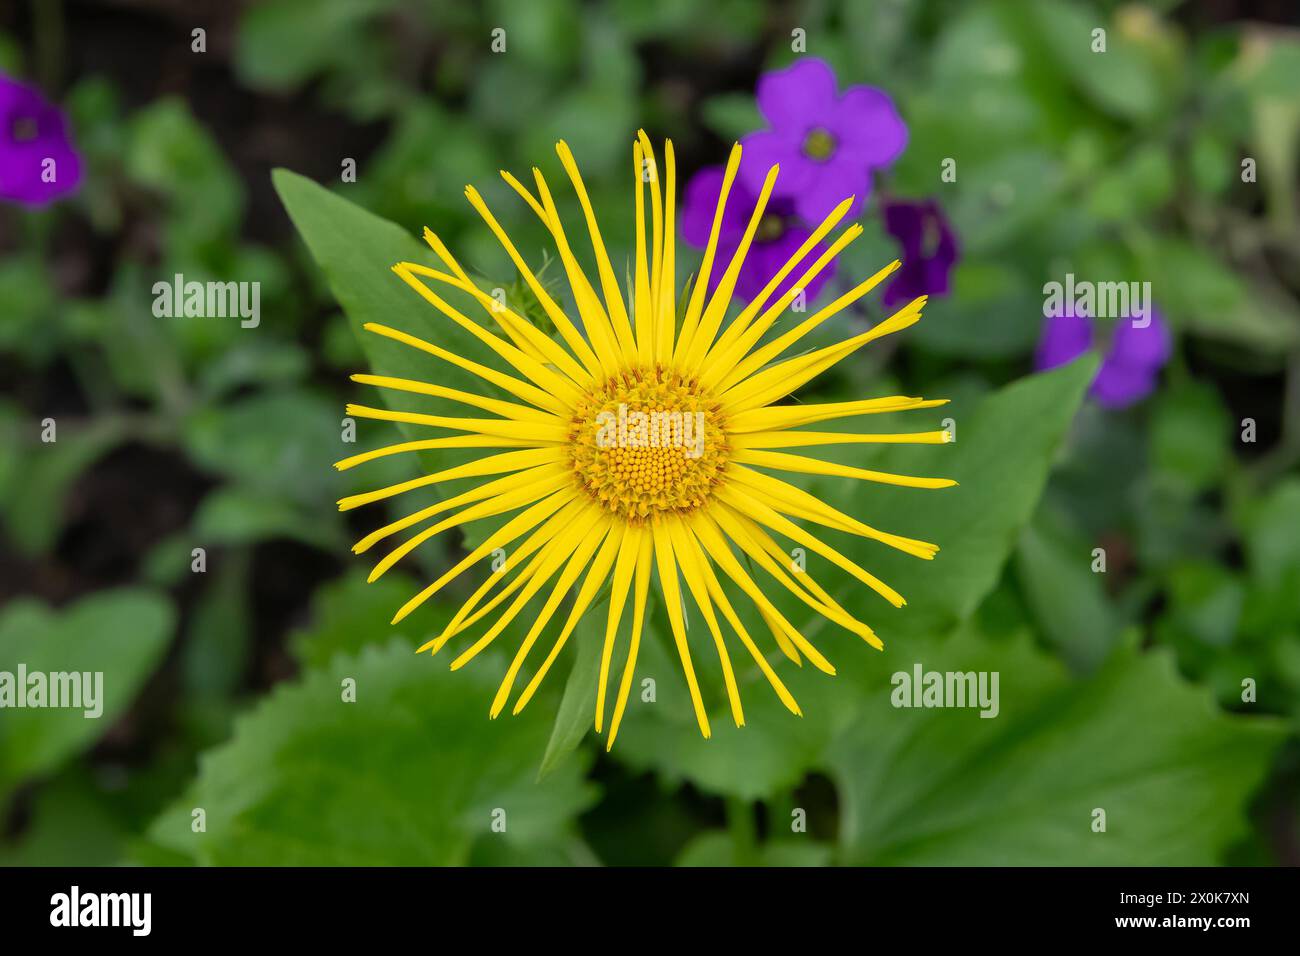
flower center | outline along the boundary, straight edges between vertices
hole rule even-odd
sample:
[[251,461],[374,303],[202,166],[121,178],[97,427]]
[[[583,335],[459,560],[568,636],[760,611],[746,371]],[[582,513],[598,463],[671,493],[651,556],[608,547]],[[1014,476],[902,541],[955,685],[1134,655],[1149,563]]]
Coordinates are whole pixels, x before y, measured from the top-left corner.
[[573,469],[583,489],[614,514],[625,519],[642,519],[660,512],[688,512],[703,505],[722,478],[728,451],[720,408],[716,400],[697,383],[674,370],[634,368],[606,380],[581,401],[573,419],[570,436]]
[[823,128],[815,128],[808,133],[802,148],[804,155],[812,159],[822,161],[829,159],[834,152],[837,144],[833,135],[827,130]]
[[765,213],[760,221],[755,234],[755,241],[759,243],[773,242],[781,238],[786,229],[786,221],[784,217],[773,213]]
[[11,124],[11,135],[13,143],[26,143],[36,139],[39,131],[36,118],[28,116],[21,116],[14,119]]

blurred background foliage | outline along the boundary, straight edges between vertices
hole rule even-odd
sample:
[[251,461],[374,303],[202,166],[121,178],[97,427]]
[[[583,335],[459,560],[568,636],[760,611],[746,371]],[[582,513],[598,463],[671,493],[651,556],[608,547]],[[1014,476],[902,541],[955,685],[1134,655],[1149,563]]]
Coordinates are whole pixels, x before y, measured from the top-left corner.
[[[0,591],[0,666],[106,671],[104,718],[9,710],[0,715],[0,863],[1214,863],[1300,863],[1300,223],[1300,43],[1290,3],[943,0],[402,2],[382,0],[11,2],[0,5],[0,72],[32,80],[67,111],[88,172],[76,197],[39,212],[0,207]],[[880,456],[898,470],[958,477],[949,495],[811,481],[815,493],[945,549],[923,569],[865,550],[862,561],[909,596],[906,611],[871,616],[887,654],[844,641],[827,647],[841,674],[790,677],[807,717],[796,721],[749,687],[749,727],[699,740],[656,617],[640,673],[657,679],[656,703],[631,702],[625,736],[610,756],[589,729],[593,634],[579,635],[572,669],[521,717],[487,721],[495,660],[456,673],[408,652],[448,619],[455,593],[394,628],[389,616],[460,543],[449,542],[372,586],[347,546],[378,522],[334,508],[339,496],[409,478],[418,464],[396,456],[340,475],[329,464],[397,433],[363,422],[358,447],[340,441],[351,372],[394,367],[361,347],[340,308],[445,331],[386,270],[426,223],[478,274],[519,296],[514,269],[460,194],[475,183],[534,263],[549,243],[496,173],[555,169],[555,140],[572,145],[618,262],[632,231],[628,149],[636,127],[674,140],[682,174],[724,161],[730,141],[761,126],[752,91],[761,72],[790,63],[796,27],[845,84],[877,84],[892,96],[911,133],[907,150],[877,184],[839,275],[866,277],[897,254],[878,213],[882,198],[937,198],[961,242],[951,290],[901,342],[858,357],[805,394],[827,399],[898,393],[952,397],[958,444]],[[1176,343],[1158,390],[1131,409],[1109,411],[1084,398],[1085,363],[1027,380],[1043,319],[1043,284],[1065,275],[1150,282]],[[919,660],[931,669],[1000,671],[1001,716],[890,708],[889,675]],[[174,276],[260,282],[262,323],[153,317],[151,287]],[[871,303],[825,332],[834,336],[881,314]],[[1104,63],[1087,45],[1095,26],[1109,34]],[[487,829],[496,807],[509,808],[505,839]],[[1109,832],[1090,831],[1092,808],[1107,808]],[[340,681],[357,680],[357,703],[339,703]],[[58,421],[58,443],[39,442],[44,418]],[[944,158],[958,159],[956,182],[938,180]],[[1256,160],[1259,182],[1242,182],[1242,158]],[[507,52],[491,52],[493,28],[507,29]],[[206,571],[190,570],[194,547],[207,549]],[[1093,548],[1106,549],[1106,573],[1092,572]]]

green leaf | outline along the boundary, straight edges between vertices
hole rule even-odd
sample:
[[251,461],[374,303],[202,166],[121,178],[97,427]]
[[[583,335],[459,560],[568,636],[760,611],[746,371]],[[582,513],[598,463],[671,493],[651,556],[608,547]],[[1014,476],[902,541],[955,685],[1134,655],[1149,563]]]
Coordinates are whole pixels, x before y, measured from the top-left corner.
[[[890,446],[864,467],[903,474],[948,476],[960,482],[957,487],[935,490],[853,485],[841,480],[817,483],[824,499],[872,526],[939,544],[942,549],[931,563],[861,538],[835,534],[833,544],[903,594],[909,605],[898,611],[876,602],[865,617],[887,643],[891,634],[943,632],[970,615],[995,584],[1023,526],[1033,513],[1055,456],[1096,369],[1095,359],[1086,358],[1052,371],[1022,379],[980,400],[969,412],[949,405],[935,412],[905,413],[894,430],[937,428],[940,416],[955,420],[957,442],[941,446]],[[871,600],[862,586],[854,584],[852,602]],[[810,555],[809,571],[815,573],[827,563]]]
[[[1223,849],[1245,829],[1244,805],[1266,772],[1272,752],[1283,738],[1283,726],[1270,720],[1229,717],[1218,711],[1204,692],[1180,681],[1168,653],[1118,652],[1094,678],[1071,684],[1058,666],[1022,643],[988,642],[971,637],[924,649],[917,647],[853,687],[861,707],[828,751],[828,766],[840,790],[844,823],[840,838],[841,862],[920,865],[1207,865],[1220,861]],[[986,720],[970,709],[902,709],[891,706],[891,670],[910,670],[910,661],[921,661],[927,671],[1000,672],[999,716]],[[1106,811],[1106,832],[1093,832],[1094,810]]]
[[[199,775],[190,792],[154,824],[150,836],[160,844],[209,865],[453,865],[466,863],[477,841],[500,840],[521,853],[562,840],[592,796],[580,763],[572,760],[538,784],[533,769],[549,733],[549,701],[541,700],[518,717],[489,720],[484,701],[490,698],[503,662],[482,660],[457,674],[428,659],[414,657],[408,644],[397,642],[350,657],[337,657],[296,684],[280,686],[252,712],[238,720],[232,741],[202,756]],[[193,832],[193,809],[206,812],[206,832]],[[355,702],[344,702],[342,687],[347,679],[355,680]],[[504,820],[504,832],[493,831],[493,822]]]
[[[0,727],[0,796],[28,777],[47,773],[106,733],[162,659],[175,622],[172,607],[164,597],[150,590],[127,589],[101,592],[81,600],[66,610],[55,611],[32,599],[13,600],[0,616],[0,671],[16,678],[20,664],[27,674],[65,672],[102,676],[86,686],[97,689],[97,699],[74,708],[18,708],[8,703]],[[87,710],[100,711],[97,717],[86,717]]]
[[[501,362],[487,346],[427,303],[390,270],[400,260],[438,265],[429,250],[401,228],[366,211],[305,178],[285,170],[276,170],[272,178],[281,199],[353,326],[376,373],[435,383],[492,397],[509,398],[502,391],[457,366],[400,343],[362,330],[364,323],[375,322],[410,333],[458,355],[497,369]],[[463,417],[466,407],[446,400],[384,390],[357,397],[363,405],[386,404],[395,409]],[[420,454],[429,472],[450,467],[478,457],[475,450],[448,450]],[[440,286],[436,294],[471,318],[481,315],[481,306],[468,295]],[[442,483],[437,489],[448,497],[476,480]],[[429,437],[429,430],[418,426],[402,426],[409,437]]]
[[[1054,62],[1063,70],[1080,92],[1098,108],[1115,117],[1133,122],[1151,119],[1162,105],[1161,90],[1155,70],[1141,51],[1123,37],[1120,30],[1086,7],[1057,0],[1041,0],[1026,9],[1035,22]],[[1106,29],[1106,48],[1104,52],[1093,52],[1093,31],[1099,28]]]
[[358,654],[368,647],[386,645],[397,639],[404,641],[411,650],[440,633],[456,609],[436,600],[426,603],[421,614],[394,626],[389,623],[395,611],[421,589],[414,579],[397,571],[391,571],[372,583],[367,583],[367,572],[356,567],[340,577],[321,586],[312,597],[310,625],[293,633],[290,642],[296,658],[307,668],[324,668],[334,657]]
[[594,723],[594,708],[597,695],[597,683],[607,617],[606,604],[593,602],[575,627],[571,642],[574,646],[573,665],[567,680],[539,772],[539,778],[545,777],[577,747]]
[[[840,480],[809,482],[811,493],[870,524],[940,543],[943,548],[933,563],[891,552],[877,543],[837,534],[831,543],[903,593],[909,604],[894,610],[854,580],[840,589],[840,601],[878,631],[888,654],[905,652],[916,635],[946,634],[972,613],[994,586],[1022,528],[1034,511],[1054,455],[1095,370],[1095,360],[1085,359],[1051,372],[1021,380],[981,400],[968,416],[956,411],[957,443],[940,446],[896,446],[867,462],[866,467],[906,474],[949,474],[961,481],[959,487],[937,490],[853,487]],[[713,719],[713,739],[702,749],[676,664],[656,641],[645,641],[638,673],[657,680],[657,702],[652,706],[629,701],[628,722],[614,749],[636,767],[654,767],[671,779],[684,778],[710,790],[757,800],[794,786],[813,763],[840,712],[819,671],[777,668],[801,703],[805,717],[794,721],[761,684],[744,697],[748,723],[763,730],[737,730],[725,714]],[[876,655],[858,639],[816,619],[803,629],[838,668]],[[783,588],[768,592],[797,627],[810,619],[807,607],[786,599]],[[809,553],[807,570],[826,587],[845,577],[827,573],[827,562]],[[933,428],[940,423],[913,421],[912,428]],[[696,658],[715,659],[711,648]],[[766,634],[760,621],[750,633]]]
[[30,555],[45,553],[53,548],[62,529],[67,492],[81,474],[126,438],[126,430],[121,419],[103,418],[78,429],[67,425],[58,426],[56,441],[46,443],[34,440],[41,427],[39,422],[17,417],[0,421],[8,448],[26,447],[24,467],[16,469],[9,477],[1,510],[9,538],[19,550]]
[[1090,544],[1083,536],[1069,533],[1060,519],[1043,509],[1021,535],[1016,554],[1016,571],[1027,601],[1048,641],[1074,670],[1086,673],[1094,671],[1110,653],[1118,636],[1119,619],[1102,586],[1104,575],[1094,571]]

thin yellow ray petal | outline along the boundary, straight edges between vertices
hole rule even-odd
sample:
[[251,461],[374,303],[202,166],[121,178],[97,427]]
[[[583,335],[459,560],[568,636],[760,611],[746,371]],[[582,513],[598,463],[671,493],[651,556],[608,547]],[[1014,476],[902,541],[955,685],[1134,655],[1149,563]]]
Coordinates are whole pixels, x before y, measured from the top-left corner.
[[[542,548],[576,517],[585,512],[588,504],[585,500],[575,498],[569,501],[540,525],[506,559],[460,607],[445,627],[442,633],[424,645],[436,655],[450,638],[474,625],[530,579],[545,558],[545,553],[541,552],[532,557],[506,585],[485,603],[479,604],[490,591],[509,577],[512,570]],[[461,571],[469,562],[464,560],[448,574],[448,579]]]
[[832,403],[816,403],[780,406],[767,406],[736,414],[728,419],[728,434],[785,429],[823,421],[857,416],[888,413],[938,407],[948,403],[947,399],[929,400],[904,396],[889,396],[875,399]]
[[762,611],[771,618],[794,644],[818,669],[833,675],[836,670],[826,659],[780,612],[763,593],[736,558],[727,540],[712,523],[698,520],[691,525],[698,539],[718,567],[739,586]]
[[562,140],[556,145],[556,151],[572,183],[584,213],[596,260],[603,293],[618,342],[622,350],[625,360],[631,363],[636,357],[636,345],[623,297],[598,225],[596,216],[576,162],[567,143]]
[[563,419],[553,416],[554,425],[506,419],[456,418],[375,408],[348,403],[345,407],[345,413],[349,416],[367,419],[423,425],[501,437],[533,439],[539,444],[549,442],[554,443],[567,442],[569,434],[569,426],[563,423]]
[[731,462],[728,468],[727,477],[745,486],[746,490],[778,510],[839,530],[850,532],[879,542],[924,560],[931,560],[939,550],[938,545],[882,531],[872,527],[829,505],[812,495],[782,480]]
[[540,635],[596,550],[607,536],[613,520],[604,513],[597,522],[596,527],[585,535],[574,550],[547,599],[528,631],[510,664],[491,705],[490,716],[494,720],[504,707],[520,671],[529,653]]
[[[547,469],[540,475],[532,478],[522,487],[471,506],[421,531],[404,542],[378,562],[367,579],[372,582],[380,577],[398,561],[418,546],[441,532],[487,517],[524,507],[570,484],[572,479],[567,469],[549,470],[551,466],[541,466],[540,471]],[[520,478],[529,473],[521,473]]]
[[[755,316],[760,314],[775,291],[812,250],[843,218],[851,207],[854,197],[849,197],[832,210],[822,222],[768,282],[762,290],[728,326],[707,354],[703,367],[706,373],[713,371],[719,357],[725,355],[735,341],[744,333]],[[796,289],[804,286],[815,273],[810,270],[804,273],[795,285]],[[716,382],[731,366],[716,369],[716,377],[709,381]]]
[[797,666],[803,668],[803,658],[775,619],[762,608],[756,605],[758,612],[768,629],[781,652]]
[[365,330],[402,343],[440,358],[465,370],[540,408],[562,414],[571,413],[572,408],[556,397],[531,384],[464,358],[408,333],[371,322],[363,325]]
[[[747,354],[808,284],[828,266],[844,249],[861,235],[863,230],[859,224],[852,224],[801,274],[799,279],[774,303],[741,330],[736,332],[725,345],[728,335],[724,334],[709,352],[703,365],[704,373],[702,379],[711,389]],[[726,332],[731,333],[736,325],[734,321]]]
[[652,242],[650,252],[650,274],[652,329],[652,358],[658,358],[658,322],[663,260],[663,204],[658,163],[652,145],[644,130],[638,130],[638,139],[641,146],[644,169],[649,176],[652,219]]
[[669,362],[674,351],[676,314],[675,261],[675,203],[676,179],[674,147],[670,138],[665,143],[665,183],[663,220],[662,261],[660,271],[660,285],[657,303],[656,360],[665,364]]
[[628,653],[624,667],[606,746],[607,752],[613,747],[623,716],[635,670],[643,627],[653,559],[653,536],[643,525],[636,565],[634,609]]
[[524,486],[536,477],[530,472],[513,474],[481,484],[460,494],[425,507],[372,532],[355,544],[352,549],[353,553],[360,554],[369,550],[375,543],[398,532],[437,515],[461,506],[497,496]]
[[795,327],[754,352],[739,362],[716,387],[723,391],[762,368],[786,351],[803,337],[825,322],[869,293],[874,287],[899,268],[901,260],[894,261]]
[[[779,563],[789,558],[788,553],[756,522],[725,507],[718,509],[717,515],[724,515],[735,520],[753,540]],[[805,569],[799,572],[798,578],[801,585],[825,606],[832,608],[846,617],[857,620],[841,606],[827,590],[818,584],[814,575]]]
[[552,322],[576,357],[593,377],[599,377],[602,373],[600,362],[580,332],[542,285],[490,211],[479,193],[472,187],[466,187],[465,193],[471,204],[489,227],[507,253]]
[[354,455],[334,463],[334,467],[340,471],[348,470],[359,465],[376,459],[406,452],[452,448],[509,448],[528,447],[539,443],[524,439],[510,439],[492,436],[464,434],[434,439],[427,439],[397,443]]
[[568,451],[555,445],[551,447],[503,453],[489,456],[372,491],[345,497],[338,502],[339,511],[345,511],[443,481],[521,471],[541,465],[557,463],[566,460]]
[[609,531],[579,590],[564,626],[543,663],[517,700],[512,710],[513,714],[519,714],[531,699],[563,649],[577,624],[590,605],[598,590],[608,578],[616,556],[619,552],[626,534],[627,524],[619,520]]
[[673,551],[688,587],[713,637],[724,676],[724,681],[734,721],[737,727],[743,727],[745,723],[743,709],[730,658],[713,607],[704,572],[701,567],[704,559],[692,545],[693,535],[675,516],[665,522],[673,547]]
[[636,180],[635,203],[635,252],[633,305],[636,333],[637,357],[641,365],[647,366],[653,361],[654,347],[654,325],[653,298],[647,256],[645,229],[643,167],[644,155],[640,141],[633,141],[634,176]]
[[350,379],[356,383],[410,393],[444,398],[488,411],[505,418],[551,424],[565,420],[548,411],[421,381],[368,374],[353,374]]
[[409,263],[398,263],[392,270],[429,303],[488,347],[505,361],[535,384],[570,405],[575,404],[581,397],[581,393],[570,380],[558,374],[505,340],[483,328],[453,307],[430,289],[409,267]]
[[806,573],[788,574],[781,565],[789,556],[779,551],[777,561],[751,533],[749,529],[724,508],[717,508],[710,516],[736,545],[760,565],[784,587],[812,610],[856,634],[879,649],[883,646],[875,633],[869,626],[850,615],[833,602],[824,602],[804,587]]
[[708,720],[692,662],[687,640],[682,605],[682,599],[671,539],[665,523],[661,518],[650,526],[662,594],[679,656],[696,716],[702,734],[706,739],[711,736]]
[[730,304],[741,269],[760,224],[779,172],[779,166],[773,166],[768,173],[745,231],[728,267],[713,294],[700,322],[684,351],[679,342],[678,355],[683,355],[682,362],[687,369],[697,369],[712,345]]
[[683,318],[682,326],[674,352],[674,360],[679,361],[689,346],[704,307],[708,284],[712,271],[719,236],[729,194],[740,165],[743,147],[738,143],[734,143],[724,173],[705,250],[698,275]]
[[866,332],[837,344],[774,365],[739,383],[723,394],[722,403],[731,415],[771,403],[791,393],[804,383],[816,377],[866,344],[882,336],[908,327],[919,320],[926,297],[922,296],[897,313]]
[[571,249],[551,193],[540,170],[534,166],[533,173],[541,200],[550,217],[550,230],[570,284],[589,341],[607,375],[615,374],[621,367],[621,352],[609,319],[592,285]]
[[536,594],[539,589],[549,581],[579,546],[592,527],[606,515],[599,509],[590,505],[586,513],[573,524],[559,533],[542,553],[542,563],[508,608],[498,618],[489,630],[470,647],[453,660],[450,666],[451,670],[457,670],[464,666],[491,644]]
[[443,586],[452,580],[474,563],[496,548],[502,547],[530,530],[572,500],[572,491],[562,490],[543,499],[512,518],[458,564],[412,598],[396,613],[391,623],[398,623],[431,597]]
[[949,440],[949,432],[942,430],[916,433],[874,434],[780,430],[770,431],[766,430],[731,436],[729,439],[733,447],[754,449],[763,448],[784,448],[847,444],[946,444]]
[[[550,576],[558,566],[553,560],[552,546],[578,521],[584,522],[583,526],[588,528],[597,516],[592,512],[589,499],[579,498],[571,501],[551,518],[528,539],[528,547],[518,548],[510,564],[518,565],[533,552],[537,552],[497,594],[470,613],[471,604],[467,601],[448,624],[443,633],[434,642],[433,653],[437,653],[450,638],[471,628],[522,587],[528,585],[539,572],[546,570],[546,577]],[[543,578],[529,594],[533,594],[545,582]],[[493,577],[504,578],[509,572],[508,566],[504,573]]]
[[751,495],[738,493],[724,487],[717,492],[719,499],[729,506],[738,514],[752,517],[760,523],[820,555],[843,569],[875,591],[896,607],[904,606],[906,602],[899,593],[833,548]]
[[[794,714],[802,717],[802,712],[793,696],[755,644],[727,596],[698,540],[692,531],[689,541],[703,572],[708,592],[783,704]],[[693,515],[685,520],[691,529],[700,516]]]
[[945,488],[957,485],[955,480],[944,478],[931,478],[902,475],[852,467],[802,456],[769,451],[749,450],[733,450],[731,460],[741,463],[791,472],[851,478],[898,486],[931,489]]
[[603,731],[607,687],[610,664],[619,626],[621,621],[643,537],[643,524],[627,524],[620,545],[611,586],[605,636],[602,649],[597,686],[594,725],[597,735]]
[[[502,310],[486,307],[487,313],[497,324],[515,346],[535,360],[544,364],[547,360],[525,334],[525,327],[518,324],[517,317],[504,315]],[[458,265],[451,274],[417,263],[409,262],[405,266],[413,273],[459,290],[469,292],[477,291],[477,287],[467,275],[462,279]],[[426,227],[424,231],[425,240],[437,252],[440,247],[446,250],[440,239]],[[444,263],[450,265],[455,261],[444,258]]]
[[473,296],[490,316],[505,328],[510,330],[527,344],[518,346],[544,363],[551,363],[580,387],[584,387],[591,382],[591,375],[561,346],[535,326],[530,320],[510,309],[479,287],[456,261],[436,234],[426,228],[424,236],[435,252],[452,268],[459,280],[457,287]]

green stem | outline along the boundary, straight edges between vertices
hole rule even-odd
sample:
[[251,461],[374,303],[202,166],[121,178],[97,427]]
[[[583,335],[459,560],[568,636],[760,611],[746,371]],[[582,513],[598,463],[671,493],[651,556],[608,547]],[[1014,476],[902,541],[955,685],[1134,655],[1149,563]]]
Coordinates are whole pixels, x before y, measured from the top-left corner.
[[733,850],[735,862],[739,865],[754,865],[757,861],[757,837],[755,809],[751,802],[738,797],[728,797],[726,803],[727,828],[733,840]]

